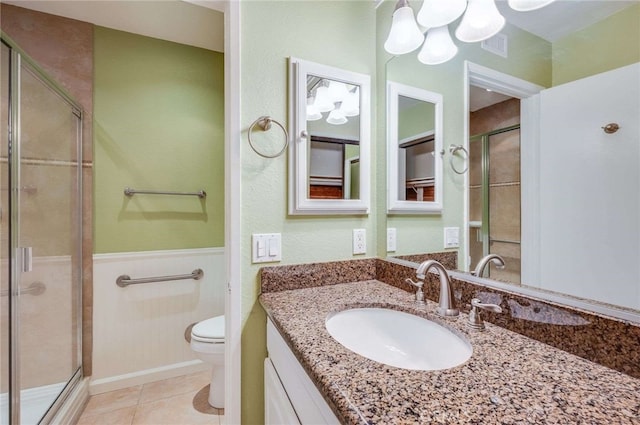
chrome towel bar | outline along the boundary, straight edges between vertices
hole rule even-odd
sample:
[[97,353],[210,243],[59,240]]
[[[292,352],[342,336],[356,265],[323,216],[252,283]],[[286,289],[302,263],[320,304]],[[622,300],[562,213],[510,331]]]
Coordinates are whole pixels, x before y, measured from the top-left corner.
[[198,268],[194,270],[191,274],[176,275],[168,276],[151,277],[145,278],[132,279],[127,275],[120,275],[116,280],[116,284],[121,287],[125,287],[129,285],[138,284],[157,282],[192,279],[197,280],[201,279],[204,275],[203,270]]
[[164,195],[197,196],[200,198],[205,198],[207,193],[203,190],[196,192],[184,192],[162,191],[140,190],[133,189],[128,187],[124,189],[124,194],[127,196],[132,196],[135,194],[149,194]]

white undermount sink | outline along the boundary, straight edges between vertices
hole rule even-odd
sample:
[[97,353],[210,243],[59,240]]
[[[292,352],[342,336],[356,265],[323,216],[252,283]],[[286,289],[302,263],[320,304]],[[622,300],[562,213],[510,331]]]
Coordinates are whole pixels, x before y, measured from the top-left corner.
[[331,336],[348,349],[369,359],[395,367],[413,370],[439,370],[451,368],[463,363],[471,357],[472,347],[467,341],[441,325],[424,318],[403,312],[382,308],[357,308],[334,313],[328,317],[325,325]]

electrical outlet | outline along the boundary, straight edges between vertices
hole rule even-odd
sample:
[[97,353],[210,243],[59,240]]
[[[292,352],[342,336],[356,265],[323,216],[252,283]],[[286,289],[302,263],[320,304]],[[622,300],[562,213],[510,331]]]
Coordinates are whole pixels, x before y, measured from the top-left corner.
[[366,229],[353,229],[353,254],[366,254]]
[[395,252],[397,248],[397,237],[396,228],[388,228],[387,231],[387,252]]

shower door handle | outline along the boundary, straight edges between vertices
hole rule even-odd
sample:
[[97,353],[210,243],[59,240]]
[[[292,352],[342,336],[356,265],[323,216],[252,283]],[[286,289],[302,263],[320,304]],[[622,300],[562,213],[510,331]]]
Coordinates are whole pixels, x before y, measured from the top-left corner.
[[29,272],[33,270],[32,257],[32,247],[20,247],[19,249],[20,253],[20,257],[21,267],[22,272]]

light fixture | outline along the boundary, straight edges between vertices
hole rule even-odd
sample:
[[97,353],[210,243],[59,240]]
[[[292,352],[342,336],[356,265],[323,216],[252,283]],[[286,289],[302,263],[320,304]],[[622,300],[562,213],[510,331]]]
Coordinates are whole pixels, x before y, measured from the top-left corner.
[[506,22],[504,17],[500,14],[495,4],[494,0],[468,0],[468,6],[460,24],[455,32],[456,37],[463,42],[477,42],[485,40],[497,34],[504,26]]
[[343,113],[343,112],[338,109],[335,109],[330,112],[326,122],[333,125],[341,125],[347,123],[347,119]]
[[423,4],[417,15],[417,23],[426,28],[432,28],[444,26],[454,21],[464,13],[467,5],[467,0],[424,0]]
[[398,0],[392,19],[392,25],[387,39],[384,44],[385,50],[391,54],[396,55],[401,55],[411,52],[420,47],[424,40],[424,36],[415,19],[413,10],[409,5],[408,0]]
[[458,49],[451,38],[448,27],[448,25],[438,27],[429,29],[427,33],[426,39],[418,56],[418,60],[422,63],[429,65],[437,65],[448,61],[454,57],[457,53]]
[[508,5],[513,9],[517,11],[524,12],[536,10],[546,6],[555,0],[508,0]]
[[[494,0],[425,0],[417,16],[417,24],[408,0],[398,0],[392,18],[392,26],[384,46],[385,50],[394,55],[401,55],[413,51],[425,40],[418,56],[419,61],[425,64],[434,65],[446,62],[455,56],[458,50],[449,33],[448,24],[463,16],[455,32],[456,37],[461,41],[469,43],[483,41],[496,35],[504,26],[506,21],[497,8]],[[517,11],[527,11],[539,9],[553,2],[555,0],[508,0],[509,6]],[[426,39],[422,35],[418,23],[427,29]]]
[[316,93],[315,98],[314,105],[317,110],[322,113],[325,112],[329,112],[336,108],[334,104],[330,99],[328,89],[329,88],[325,86],[321,86],[316,89]]

